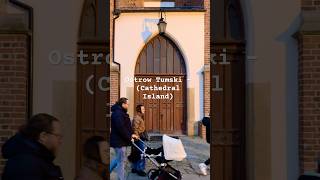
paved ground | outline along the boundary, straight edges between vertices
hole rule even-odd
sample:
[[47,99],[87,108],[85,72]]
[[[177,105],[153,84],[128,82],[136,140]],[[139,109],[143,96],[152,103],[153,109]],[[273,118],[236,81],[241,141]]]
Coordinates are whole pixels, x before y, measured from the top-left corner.
[[[173,161],[169,163],[173,167],[181,172],[184,180],[209,180],[211,175],[204,176],[199,174],[198,164],[205,161],[209,156],[210,152],[210,148],[206,141],[198,137],[193,137],[181,136],[180,139],[181,139],[188,157],[184,160],[179,162],[177,161]],[[135,174],[131,173],[130,163],[127,162],[126,167],[127,176],[127,180],[147,180],[147,177],[140,177]],[[151,141],[147,143],[150,147],[155,148],[161,146],[162,142],[160,141]],[[156,167],[147,159],[146,172],[150,169]],[[116,180],[116,174],[113,172],[111,175],[111,180]],[[112,147],[110,151],[111,155],[111,160],[114,153]],[[130,148],[127,148],[127,154],[130,155]],[[208,172],[209,174],[209,169]]]

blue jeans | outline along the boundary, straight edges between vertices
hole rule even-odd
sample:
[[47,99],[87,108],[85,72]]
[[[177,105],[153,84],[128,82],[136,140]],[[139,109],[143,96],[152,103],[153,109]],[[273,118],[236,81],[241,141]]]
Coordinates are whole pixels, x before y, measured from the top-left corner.
[[[134,169],[138,171],[144,171],[145,169],[145,159],[142,155],[142,153],[140,153],[140,158],[141,156],[140,160],[139,160],[136,162],[132,163],[132,169]],[[142,150],[144,150],[145,146],[141,141],[135,141],[136,145]]]
[[116,155],[115,157],[110,164],[110,173],[112,172],[114,168],[116,168],[116,172],[119,180],[125,180],[125,169],[126,151],[126,147],[122,147],[120,148],[114,148]]

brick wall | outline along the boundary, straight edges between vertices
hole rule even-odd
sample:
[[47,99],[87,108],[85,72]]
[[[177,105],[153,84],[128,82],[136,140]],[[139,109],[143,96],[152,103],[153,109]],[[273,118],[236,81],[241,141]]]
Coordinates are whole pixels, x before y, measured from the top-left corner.
[[117,0],[116,3],[117,3],[116,6],[119,7],[143,7],[144,0]]
[[308,171],[317,171],[317,161],[320,160],[320,31],[319,27],[320,21],[319,19],[320,15],[317,11],[319,12],[320,8],[320,0],[301,0],[301,6],[303,22],[298,35],[299,53],[299,70],[298,74],[299,84],[299,148],[300,170],[301,173]]
[[[125,8],[132,7],[143,7],[144,5],[144,0],[117,0],[116,2],[116,6],[120,8],[127,7]],[[203,1],[201,0],[173,0],[176,2],[176,6],[180,7],[187,6],[202,6]]]
[[[202,5],[202,0],[176,0],[175,3],[176,1],[176,6],[180,7],[185,6],[202,6],[203,4]],[[210,1],[204,0],[208,2]]]
[[119,80],[119,75],[118,71],[114,70],[111,70],[110,75],[111,84],[110,99],[111,106],[118,100],[119,96],[119,83],[118,78]]
[[[110,74],[110,103],[111,107],[118,99],[119,93],[119,73],[117,67],[115,67],[115,64],[111,63]],[[112,16],[114,6],[113,1],[110,1],[110,14],[111,12],[110,19],[110,60],[112,63],[113,59],[113,14]],[[117,3],[119,2],[118,0]]]
[[300,167],[302,172],[316,170],[317,166],[316,162],[320,157],[320,35],[301,35],[299,38],[299,50],[300,54],[299,63],[299,113],[300,125],[299,123],[300,131],[300,148],[299,146],[300,154]]
[[320,10],[320,0],[302,0],[301,3],[302,9],[305,10]]
[[[204,8],[206,9],[205,16],[205,38],[204,61],[205,66],[204,71],[204,115],[208,115],[210,111],[210,33],[211,35],[210,30],[210,0],[204,0]],[[202,127],[200,132],[199,133],[203,138],[207,137],[205,136],[206,132],[205,127]]]
[[[27,115],[27,86],[28,64],[27,59],[28,55],[27,48],[27,44],[28,44],[26,35],[4,34],[0,34],[0,148],[6,140],[11,136],[14,135],[17,130],[24,122]],[[0,157],[0,174],[2,170],[5,162],[1,157]]]

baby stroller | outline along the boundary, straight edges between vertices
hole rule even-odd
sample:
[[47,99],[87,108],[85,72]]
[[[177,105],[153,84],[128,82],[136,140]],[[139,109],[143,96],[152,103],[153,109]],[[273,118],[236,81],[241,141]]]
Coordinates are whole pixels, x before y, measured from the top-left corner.
[[173,168],[173,167],[167,163],[173,160],[167,160],[165,157],[164,150],[163,146],[160,147],[155,149],[148,146],[142,141],[139,138],[138,141],[140,141],[144,144],[146,148],[145,149],[141,149],[136,145],[134,139],[132,142],[133,146],[139,150],[145,158],[149,159],[156,167],[157,168],[151,169],[149,170],[147,174],[149,179],[152,180],[181,180],[182,178],[181,172]]

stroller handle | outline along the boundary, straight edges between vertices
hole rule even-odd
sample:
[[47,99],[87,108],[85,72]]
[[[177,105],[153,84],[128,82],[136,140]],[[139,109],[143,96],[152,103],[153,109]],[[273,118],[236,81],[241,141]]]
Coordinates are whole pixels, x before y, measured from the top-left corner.
[[136,145],[135,140],[139,140],[141,142],[147,147],[150,147],[148,146],[140,139],[131,139],[132,144],[137,148],[140,152],[145,154],[145,151],[141,149]]
[[[131,140],[133,145],[147,158],[153,162],[158,168],[162,166],[152,157],[154,156],[149,155],[143,150],[139,148],[136,144],[134,139]],[[143,142],[143,144],[147,147],[148,147],[141,139],[137,139],[142,142]]]
[[134,138],[130,140],[132,141],[130,142],[134,143],[135,140],[137,140],[143,143],[144,145],[145,146],[149,148],[150,148],[146,143],[139,138],[135,139]]

